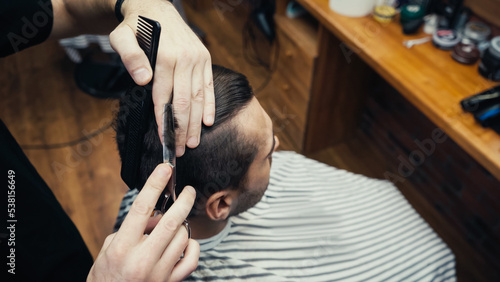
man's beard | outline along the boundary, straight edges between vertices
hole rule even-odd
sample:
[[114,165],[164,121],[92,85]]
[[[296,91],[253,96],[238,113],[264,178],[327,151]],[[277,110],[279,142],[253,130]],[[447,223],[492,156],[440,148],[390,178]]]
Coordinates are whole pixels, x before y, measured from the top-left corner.
[[231,212],[229,216],[234,216],[246,211],[257,204],[261,199],[265,192],[268,186],[269,182],[269,180],[262,188],[252,189],[251,190],[247,189],[246,189],[238,196],[237,201],[238,201],[235,209]]

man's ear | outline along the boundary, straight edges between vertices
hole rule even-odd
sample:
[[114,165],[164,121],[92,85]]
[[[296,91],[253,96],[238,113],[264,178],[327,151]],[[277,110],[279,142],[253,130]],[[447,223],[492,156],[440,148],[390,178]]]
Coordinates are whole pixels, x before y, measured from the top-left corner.
[[237,192],[238,191],[234,190],[227,189],[222,191],[217,192],[210,196],[206,202],[205,206],[205,210],[207,215],[211,220],[218,221],[224,220],[228,218],[231,210],[232,209],[232,205],[237,197]]

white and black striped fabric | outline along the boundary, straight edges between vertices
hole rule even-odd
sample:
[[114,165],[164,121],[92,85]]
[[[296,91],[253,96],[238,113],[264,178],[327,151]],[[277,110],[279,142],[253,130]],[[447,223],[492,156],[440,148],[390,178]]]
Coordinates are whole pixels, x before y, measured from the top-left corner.
[[224,230],[213,238],[199,240],[201,251],[198,268],[186,281],[239,281],[243,280],[258,281],[456,281],[454,255],[446,245],[416,212],[392,183],[358,175],[320,163],[293,152],[275,152],[273,156],[270,184],[262,200],[254,207],[238,216],[232,217]]
[[82,61],[80,50],[88,48],[92,44],[98,44],[102,52],[107,53],[115,53],[110,44],[109,36],[105,35],[82,35],[78,36],[59,40],[59,44],[64,48],[67,55],[73,63],[81,63]]

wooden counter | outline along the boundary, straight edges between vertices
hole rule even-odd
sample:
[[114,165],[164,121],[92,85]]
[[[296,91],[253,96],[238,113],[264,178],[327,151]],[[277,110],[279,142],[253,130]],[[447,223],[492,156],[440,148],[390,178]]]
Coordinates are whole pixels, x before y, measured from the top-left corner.
[[[304,148],[305,153],[315,151],[341,139],[355,122],[358,109],[357,101],[362,101],[366,91],[370,86],[370,75],[363,63],[367,64],[394,87],[467,152],[496,177],[500,181],[500,136],[492,130],[483,128],[475,122],[472,115],[464,112],[458,103],[464,98],[493,87],[498,84],[488,80],[479,75],[476,65],[468,66],[457,63],[451,57],[450,51],[443,51],[436,48],[430,42],[408,49],[401,44],[405,40],[427,36],[423,33],[412,36],[405,36],[399,23],[395,22],[383,26],[370,17],[352,18],[342,16],[330,10],[327,0],[298,0],[320,23],[319,32],[319,48],[314,74]],[[334,112],[326,107],[333,103],[339,103]],[[327,141],[321,139],[318,135],[326,133]],[[333,117],[340,122],[330,123]],[[357,55],[363,62],[356,62]]]

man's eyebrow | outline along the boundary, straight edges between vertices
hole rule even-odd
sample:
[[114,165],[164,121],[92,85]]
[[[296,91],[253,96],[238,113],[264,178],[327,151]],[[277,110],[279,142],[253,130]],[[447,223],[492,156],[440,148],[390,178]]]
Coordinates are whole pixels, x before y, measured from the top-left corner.
[[274,126],[273,129],[273,134],[272,132],[273,140],[273,144],[270,152],[267,154],[266,159],[271,156],[271,155],[273,152],[275,147],[276,139],[274,136],[275,135],[274,132]]

